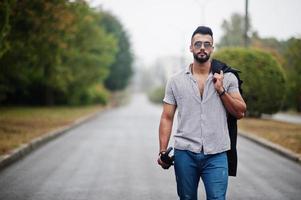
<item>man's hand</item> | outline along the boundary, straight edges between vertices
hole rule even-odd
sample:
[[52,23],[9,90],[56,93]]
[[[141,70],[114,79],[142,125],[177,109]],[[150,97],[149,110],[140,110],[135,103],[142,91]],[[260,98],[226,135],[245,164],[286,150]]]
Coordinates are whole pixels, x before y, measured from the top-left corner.
[[214,73],[213,78],[214,86],[216,90],[219,93],[217,94],[221,94],[224,91],[223,84],[224,75],[222,70],[221,69],[220,74],[216,73]]
[[165,163],[161,160],[161,158],[160,153],[157,161],[160,166],[164,169],[169,169],[170,165]]
[[174,156],[169,156],[169,154],[172,150],[174,148],[170,147],[165,151],[162,151],[159,153],[158,164],[162,166],[161,167],[164,169],[168,169],[172,164],[173,166],[174,160]]

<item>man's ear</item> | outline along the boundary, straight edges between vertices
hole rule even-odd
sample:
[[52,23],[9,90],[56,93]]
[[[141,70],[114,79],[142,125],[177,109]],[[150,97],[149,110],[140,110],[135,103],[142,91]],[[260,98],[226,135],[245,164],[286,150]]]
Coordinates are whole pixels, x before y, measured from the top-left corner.
[[190,45],[190,52],[193,52],[192,45]]

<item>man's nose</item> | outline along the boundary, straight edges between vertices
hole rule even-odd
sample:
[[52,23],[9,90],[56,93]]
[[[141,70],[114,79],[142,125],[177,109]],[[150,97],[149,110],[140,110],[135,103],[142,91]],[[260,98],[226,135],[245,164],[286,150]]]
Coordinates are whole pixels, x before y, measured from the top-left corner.
[[200,48],[201,50],[205,50],[205,45],[206,44],[202,43]]

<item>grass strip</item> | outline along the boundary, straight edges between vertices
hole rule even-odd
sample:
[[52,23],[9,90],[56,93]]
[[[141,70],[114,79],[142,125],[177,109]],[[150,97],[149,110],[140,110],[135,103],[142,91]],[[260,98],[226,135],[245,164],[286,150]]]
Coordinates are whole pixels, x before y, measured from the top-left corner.
[[93,106],[69,107],[65,106],[43,107],[0,107],[0,155],[8,153],[12,150],[19,147],[23,144],[27,143],[34,139],[60,127],[70,124],[79,118],[95,112],[99,111],[104,108],[98,104]]
[[239,129],[243,132],[244,131],[250,133],[268,140],[272,142],[280,145],[286,148],[291,150],[296,153],[301,154],[301,125],[271,120],[261,119],[249,118],[245,118],[243,119],[238,121],[238,125]]

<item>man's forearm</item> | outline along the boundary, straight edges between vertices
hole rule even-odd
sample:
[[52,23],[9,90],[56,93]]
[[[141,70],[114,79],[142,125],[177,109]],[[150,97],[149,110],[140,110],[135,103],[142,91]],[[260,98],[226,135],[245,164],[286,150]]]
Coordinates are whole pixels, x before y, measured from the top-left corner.
[[234,116],[238,119],[239,119],[243,118],[246,111],[246,104],[242,101],[238,99],[233,98],[230,94],[226,92],[221,98],[225,107],[230,114]]
[[159,129],[159,144],[160,148],[159,152],[164,151],[167,149],[170,138],[171,132],[172,131],[173,119],[172,119],[161,117]]

